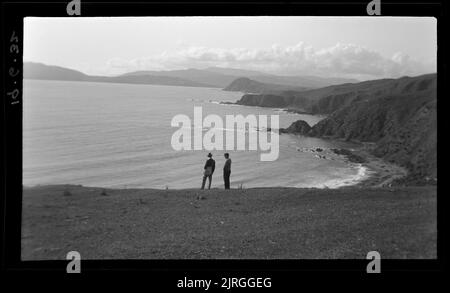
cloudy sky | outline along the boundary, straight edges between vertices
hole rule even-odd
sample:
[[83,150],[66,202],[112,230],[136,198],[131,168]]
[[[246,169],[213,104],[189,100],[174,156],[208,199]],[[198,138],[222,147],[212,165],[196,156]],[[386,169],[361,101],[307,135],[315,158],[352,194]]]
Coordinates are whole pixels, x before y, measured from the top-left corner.
[[350,77],[362,80],[409,75],[417,75],[436,71],[437,37],[435,18],[377,17],[196,17],[84,18],[45,18],[27,17],[24,23],[24,61],[31,61],[71,68],[93,75],[114,75],[137,70],[167,70],[215,66],[256,70],[283,75],[312,75],[332,77]]

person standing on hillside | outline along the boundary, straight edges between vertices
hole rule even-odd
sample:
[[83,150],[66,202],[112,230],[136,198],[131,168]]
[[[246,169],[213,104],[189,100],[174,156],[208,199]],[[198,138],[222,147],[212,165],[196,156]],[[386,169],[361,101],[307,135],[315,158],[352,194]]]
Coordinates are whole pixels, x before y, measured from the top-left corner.
[[206,162],[204,168],[204,174],[203,178],[202,185],[201,189],[204,189],[207,177],[209,180],[209,184],[208,189],[212,188],[211,187],[212,180],[212,176],[214,172],[215,168],[215,162],[213,158],[212,160],[212,154],[210,153],[206,156],[209,158]]
[[231,165],[231,160],[229,157],[229,153],[225,153],[224,156],[226,160],[225,163],[223,170],[223,174],[225,189],[230,189],[230,183]]

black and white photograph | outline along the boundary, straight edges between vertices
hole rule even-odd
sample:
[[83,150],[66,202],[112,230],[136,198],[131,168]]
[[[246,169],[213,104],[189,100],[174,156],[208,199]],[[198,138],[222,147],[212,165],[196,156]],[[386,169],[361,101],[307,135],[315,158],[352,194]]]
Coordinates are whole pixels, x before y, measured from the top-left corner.
[[78,252],[82,260],[251,259],[277,260],[328,259],[365,259],[370,252],[384,259],[437,259],[437,18],[430,17],[221,16],[75,17],[47,17],[27,16],[23,22],[23,84],[21,261],[65,260],[68,252]]

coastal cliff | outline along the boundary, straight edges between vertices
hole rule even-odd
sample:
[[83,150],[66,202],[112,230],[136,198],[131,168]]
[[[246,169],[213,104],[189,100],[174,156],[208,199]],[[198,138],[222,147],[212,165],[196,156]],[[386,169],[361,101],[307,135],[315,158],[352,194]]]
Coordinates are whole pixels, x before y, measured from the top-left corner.
[[[374,80],[356,83],[349,83],[321,88],[301,91],[291,89],[281,90],[273,88],[270,94],[279,96],[282,101],[278,103],[276,107],[284,107],[314,114],[330,114],[337,110],[355,103],[371,101],[372,100],[390,96],[396,96],[412,94],[425,91],[436,88],[436,74],[428,74],[415,77],[404,77],[397,79],[386,79]],[[255,95],[250,99],[244,95],[237,103],[242,105],[255,106],[260,106],[264,104],[263,100],[265,100],[268,91],[263,94]]]
[[343,95],[339,97],[342,106],[330,106],[331,97],[325,97],[316,102],[315,107],[323,111],[338,107],[328,117],[311,127],[304,121],[294,123],[286,129],[279,130],[283,133],[290,133],[308,136],[329,138],[374,143],[370,150],[372,154],[393,163],[406,167],[410,174],[404,179],[405,183],[425,184],[435,182],[437,174],[437,119],[436,96],[436,74],[410,78],[403,78],[385,83],[386,87],[370,94],[366,91],[365,95],[358,96],[353,94]]
[[255,94],[244,94],[240,100],[236,102],[236,104],[243,105],[252,106],[267,107],[271,107],[280,108],[289,106],[292,102],[292,97],[272,94],[265,94],[261,95]]

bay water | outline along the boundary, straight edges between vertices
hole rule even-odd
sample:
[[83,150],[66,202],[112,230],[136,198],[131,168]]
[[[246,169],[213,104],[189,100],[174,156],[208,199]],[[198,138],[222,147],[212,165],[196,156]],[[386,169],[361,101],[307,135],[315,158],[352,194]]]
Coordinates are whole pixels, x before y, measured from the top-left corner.
[[[172,134],[179,128],[171,127],[171,119],[178,114],[188,115],[193,122],[194,106],[202,107],[204,117],[209,114],[219,115],[225,121],[226,115],[279,115],[280,127],[287,127],[294,121],[302,119],[313,125],[324,117],[290,113],[277,109],[223,104],[219,102],[236,102],[244,93],[223,91],[217,88],[186,87],[62,81],[24,80],[23,97],[23,185],[28,186],[52,184],[70,184],[114,188],[152,188],[165,189],[200,188],[203,168],[209,150],[175,151],[171,145]],[[303,150],[319,148],[353,147],[348,143],[284,134],[280,136],[278,160],[266,162],[260,160],[260,151],[212,151],[216,164],[212,188],[223,188],[222,170],[224,162],[223,153],[229,152],[232,160],[231,188],[270,187],[326,187],[333,188],[357,183],[366,176],[364,166],[349,163],[337,156],[324,159],[317,153]],[[247,132],[255,130],[242,129]]]

